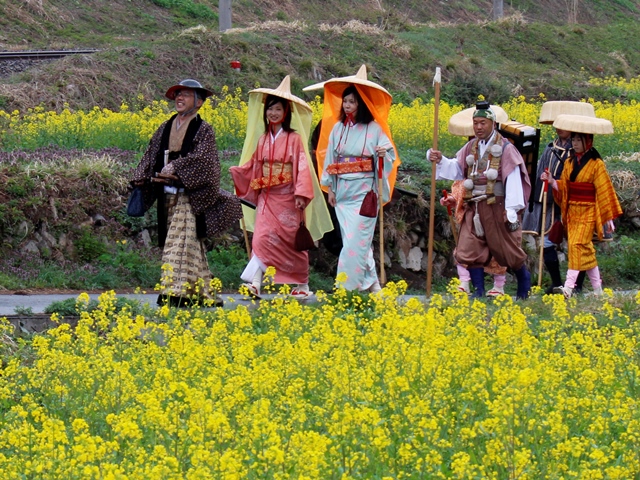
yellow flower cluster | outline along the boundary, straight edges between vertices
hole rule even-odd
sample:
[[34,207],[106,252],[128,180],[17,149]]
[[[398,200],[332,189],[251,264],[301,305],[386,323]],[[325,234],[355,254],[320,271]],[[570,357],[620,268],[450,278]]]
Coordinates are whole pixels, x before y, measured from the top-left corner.
[[77,300],[81,317],[75,330],[64,324],[33,340],[34,353],[27,361],[9,360],[0,374],[0,478],[69,478],[152,479],[249,478],[300,479],[411,478],[628,479],[640,476],[640,437],[638,324],[604,298],[600,320],[588,313],[576,314],[561,296],[547,296],[548,318],[536,317],[506,296],[497,300],[496,311],[489,316],[486,305],[459,293],[454,280],[447,296],[434,295],[427,306],[417,299],[398,302],[407,285],[390,283],[379,295],[365,297],[339,288],[334,295],[320,295],[320,304],[307,307],[280,295],[252,310],[240,305],[232,310],[160,310],[154,319],[115,310],[115,293],[102,294],[98,310],[86,312],[84,295]]
[[625,77],[609,76],[603,78],[593,77],[589,79],[589,85],[603,89],[616,96],[623,97],[625,96],[637,99],[640,98],[640,76],[633,77],[628,80]]
[[[0,136],[2,148],[18,148],[31,149],[52,144],[68,147],[88,148],[118,147],[123,149],[140,151],[146,147],[149,139],[161,123],[169,118],[172,110],[166,101],[157,101],[146,107],[133,110],[124,103],[117,112],[97,107],[88,112],[79,111],[73,112],[66,107],[61,113],[46,111],[40,107],[23,112],[16,111],[9,113],[0,110]],[[214,126],[220,150],[238,150],[242,148],[246,129],[248,107],[240,87],[231,92],[225,85],[219,96],[215,95],[199,110],[202,117]],[[616,134],[596,139],[595,145],[603,155],[640,151],[640,104],[635,100],[611,103],[588,99],[594,105],[597,116],[612,120]],[[433,138],[434,101],[427,102],[417,99],[407,105],[400,103],[392,105],[389,117],[389,124],[397,147],[401,150],[424,150],[430,146]],[[541,127],[542,143],[550,141],[554,135],[552,127],[538,124],[539,113],[545,98],[542,93],[537,99],[527,99],[523,96],[515,97],[501,105],[512,119],[527,125]],[[464,144],[464,139],[450,135],[448,131],[448,119],[465,107],[441,102],[439,107],[438,128],[439,147],[444,151],[452,151]],[[314,125],[322,118],[322,98],[316,97],[310,104],[313,110]],[[628,84],[630,89],[640,85],[640,79],[634,79]]]

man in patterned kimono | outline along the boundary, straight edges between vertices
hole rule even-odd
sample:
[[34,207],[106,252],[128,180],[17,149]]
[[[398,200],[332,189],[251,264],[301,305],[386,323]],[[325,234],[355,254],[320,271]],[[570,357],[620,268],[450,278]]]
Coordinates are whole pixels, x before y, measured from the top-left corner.
[[596,295],[602,295],[602,284],[593,243],[594,231],[602,241],[604,234],[613,234],[614,228],[613,220],[623,213],[600,153],[593,147],[593,135],[613,133],[613,127],[608,120],[598,118],[564,114],[558,116],[554,123],[554,127],[571,131],[572,149],[559,180],[555,180],[549,171],[541,175],[541,181],[548,181],[554,192],[554,198],[561,208],[562,219],[567,231],[568,255],[568,270],[564,286],[554,289],[554,293],[562,293],[567,298],[571,296],[579,271],[586,271]]
[[462,220],[456,252],[456,261],[468,269],[475,289],[474,297],[484,297],[484,268],[493,257],[499,264],[511,268],[515,273],[518,284],[516,297],[520,299],[528,298],[530,287],[530,274],[525,263],[527,256],[521,246],[522,232],[519,216],[525,207],[530,191],[530,183],[524,160],[516,148],[496,131],[496,118],[487,101],[477,103],[473,118],[475,138],[471,140],[451,159],[444,157],[440,151],[430,149],[427,153],[427,158],[436,164],[437,179],[464,180],[465,193],[464,198],[468,205]]
[[200,300],[210,298],[209,285],[212,276],[208,265],[203,239],[218,234],[233,225],[242,215],[239,199],[228,192],[220,189],[220,165],[214,131],[211,126],[200,117],[198,110],[212,93],[195,80],[187,79],[168,89],[165,96],[175,102],[176,113],[158,128],[133,175],[132,184],[143,188],[147,210],[157,199],[158,242],[163,251],[162,260],[165,271],[161,283],[164,291],[158,298],[159,305],[167,302],[171,306],[185,306]]

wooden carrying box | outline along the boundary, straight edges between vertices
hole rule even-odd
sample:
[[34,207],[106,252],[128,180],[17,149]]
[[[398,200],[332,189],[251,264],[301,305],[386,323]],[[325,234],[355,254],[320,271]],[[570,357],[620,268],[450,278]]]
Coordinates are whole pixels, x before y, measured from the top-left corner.
[[[536,172],[539,155],[540,141],[540,129],[525,125],[515,121],[509,121],[499,124],[498,130],[500,134],[511,142],[518,150],[524,159],[532,187],[534,186],[536,182]],[[534,188],[532,188],[529,202],[533,201]]]

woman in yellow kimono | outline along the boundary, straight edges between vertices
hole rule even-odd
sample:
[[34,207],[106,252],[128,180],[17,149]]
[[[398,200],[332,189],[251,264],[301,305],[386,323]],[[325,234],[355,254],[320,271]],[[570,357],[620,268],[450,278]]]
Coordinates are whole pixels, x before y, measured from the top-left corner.
[[578,273],[583,270],[587,272],[595,295],[602,294],[602,283],[597,263],[593,241],[594,231],[601,240],[605,234],[611,234],[614,230],[613,220],[623,213],[604,163],[596,149],[592,146],[594,133],[613,133],[613,127],[608,120],[577,115],[559,115],[552,126],[559,129],[571,131],[572,147],[570,158],[566,161],[560,180],[555,180],[550,173],[546,172],[541,175],[541,180],[548,180],[549,184],[554,190],[554,198],[561,208],[563,223],[567,232],[568,254],[568,270],[564,286],[554,289],[554,293],[561,293],[568,297],[572,295]]
[[243,207],[247,228],[254,231],[252,243],[252,258],[241,276],[250,294],[259,298],[262,278],[267,267],[274,266],[276,271],[273,282],[296,284],[290,294],[296,298],[306,298],[311,294],[308,283],[309,272],[308,251],[297,251],[294,247],[296,233],[302,220],[307,222],[312,238],[316,240],[333,227],[312,166],[307,147],[312,115],[311,108],[302,100],[290,94],[290,81],[288,75],[277,89],[257,89],[250,92],[249,111],[249,123],[240,165],[230,169],[238,196],[256,205],[255,212]]

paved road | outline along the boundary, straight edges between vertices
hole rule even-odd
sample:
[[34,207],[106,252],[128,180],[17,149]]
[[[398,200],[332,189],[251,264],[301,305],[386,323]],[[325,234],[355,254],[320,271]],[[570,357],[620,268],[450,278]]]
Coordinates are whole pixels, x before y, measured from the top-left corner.
[[[80,294],[51,294],[17,295],[0,295],[0,316],[17,314],[16,309],[29,308],[33,314],[44,313],[45,308],[54,302],[61,301],[71,298],[75,299]],[[221,296],[225,302],[225,308],[232,308],[239,303],[250,305],[252,301],[238,294],[222,294]],[[156,305],[158,295],[156,294],[117,294],[118,297],[124,297],[138,300],[143,304]],[[89,294],[90,298],[97,300],[100,294]]]

